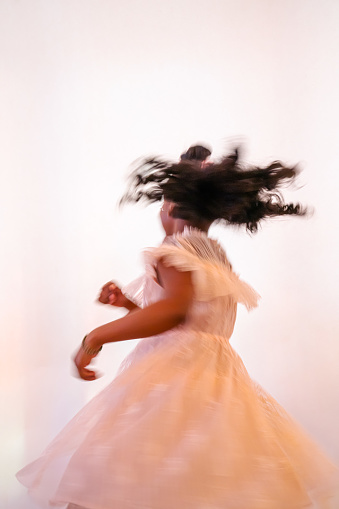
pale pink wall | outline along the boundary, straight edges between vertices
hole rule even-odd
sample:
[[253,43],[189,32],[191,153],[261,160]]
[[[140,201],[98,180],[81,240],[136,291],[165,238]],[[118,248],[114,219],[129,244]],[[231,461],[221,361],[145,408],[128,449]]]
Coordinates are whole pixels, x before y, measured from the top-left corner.
[[29,508],[13,475],[26,461],[33,459],[84,402],[108,382],[132,343],[107,347],[97,364],[106,376],[89,386],[70,375],[70,356],[87,330],[120,315],[118,311],[101,308],[93,302],[100,285],[113,277],[124,283],[142,271],[140,249],[158,243],[162,237],[155,209],[126,209],[119,215],[115,207],[129,163],[139,156],[153,152],[177,156],[194,141],[208,141],[220,155],[230,136],[245,141],[245,158],[260,163],[275,158],[302,163],[301,188],[288,196],[314,205],[315,213],[311,219],[279,221],[268,225],[255,237],[215,228],[236,269],[263,295],[260,308],[248,316],[241,309],[232,344],[242,355],[251,374],[270,391],[313,434],[325,450],[339,463],[338,435],[338,395],[339,328],[337,314],[338,288],[338,112],[339,3],[335,1],[238,0],[104,1],[72,0],[16,2],[5,0],[0,3],[1,169],[1,291],[2,333],[1,395],[6,418],[1,418],[3,503],[7,509]]

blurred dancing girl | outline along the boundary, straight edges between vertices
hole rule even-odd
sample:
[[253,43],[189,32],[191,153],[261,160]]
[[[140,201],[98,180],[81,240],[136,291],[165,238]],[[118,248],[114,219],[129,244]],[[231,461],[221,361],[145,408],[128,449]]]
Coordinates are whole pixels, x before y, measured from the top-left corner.
[[162,245],[145,252],[146,270],[145,275],[121,290],[117,289],[113,300],[102,294],[102,300],[126,307],[130,312],[124,317],[95,329],[85,337],[74,360],[79,373],[84,380],[95,380],[95,373],[90,364],[105,344],[145,337],[126,359],[114,381],[81,410],[50,445],[42,456],[19,472],[18,478],[44,507],[103,509],[295,509],[330,506],[330,490],[335,468],[277,402],[250,378],[241,360],[229,343],[233,331],[238,302],[250,309],[257,305],[258,294],[237,276],[218,242],[208,236],[209,227],[215,221],[242,226],[254,233],[263,219],[284,215],[303,215],[306,211],[298,204],[285,204],[279,188],[296,177],[296,169],[276,162],[264,168],[241,167],[236,151],[217,163],[203,164],[204,159],[184,158],[175,164],[157,158],[144,161],[133,175],[131,185],[123,201],[161,202],[160,216],[166,236]]

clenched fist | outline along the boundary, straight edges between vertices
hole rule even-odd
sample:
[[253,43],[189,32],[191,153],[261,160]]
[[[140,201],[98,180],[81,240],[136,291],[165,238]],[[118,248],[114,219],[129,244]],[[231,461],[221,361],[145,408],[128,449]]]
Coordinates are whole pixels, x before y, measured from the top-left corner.
[[137,306],[124,296],[120,288],[114,283],[110,281],[103,286],[100,294],[98,298],[98,301],[104,304],[107,304],[118,307],[124,307],[129,310],[136,308]]

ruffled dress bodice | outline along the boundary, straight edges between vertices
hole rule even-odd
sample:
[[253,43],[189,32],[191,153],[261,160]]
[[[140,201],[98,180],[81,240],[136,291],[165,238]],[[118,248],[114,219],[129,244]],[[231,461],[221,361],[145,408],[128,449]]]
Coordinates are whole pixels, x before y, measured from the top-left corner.
[[233,271],[225,252],[218,243],[199,230],[186,228],[183,234],[178,234],[167,237],[162,245],[156,248],[147,249],[144,254],[146,269],[145,275],[123,288],[123,293],[141,307],[147,306],[163,298],[165,292],[157,280],[156,266],[158,261],[162,260],[165,265],[174,267],[178,270],[191,272],[194,291],[194,298],[183,327],[187,330],[206,332],[229,339],[232,335],[235,323],[238,303],[243,303],[249,310],[256,306],[259,296],[251,287],[240,279]]

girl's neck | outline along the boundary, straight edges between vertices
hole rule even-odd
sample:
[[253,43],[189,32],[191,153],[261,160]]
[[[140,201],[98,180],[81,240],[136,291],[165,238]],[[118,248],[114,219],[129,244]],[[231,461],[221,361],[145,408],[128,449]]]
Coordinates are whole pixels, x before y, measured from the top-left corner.
[[185,228],[192,228],[197,229],[203,232],[208,233],[209,228],[211,223],[209,222],[191,223],[191,222],[180,219],[176,219],[174,223],[170,233],[167,233],[167,235],[172,235],[178,233],[183,233]]

